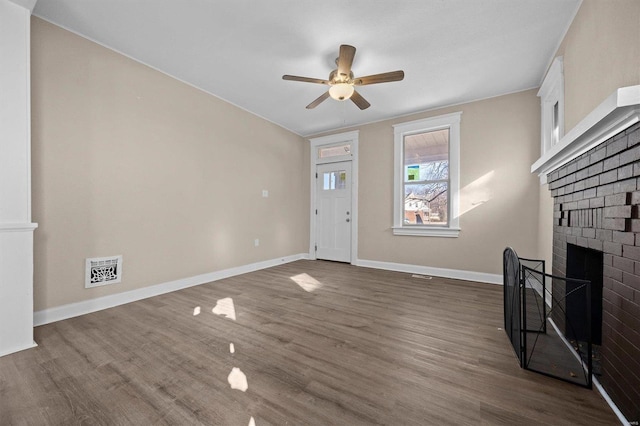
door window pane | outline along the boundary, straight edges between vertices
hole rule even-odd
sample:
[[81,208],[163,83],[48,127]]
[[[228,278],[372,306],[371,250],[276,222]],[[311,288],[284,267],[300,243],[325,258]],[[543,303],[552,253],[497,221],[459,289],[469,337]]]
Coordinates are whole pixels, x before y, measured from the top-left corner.
[[345,189],[346,175],[346,170],[337,171],[327,172],[323,173],[323,190],[338,190]]

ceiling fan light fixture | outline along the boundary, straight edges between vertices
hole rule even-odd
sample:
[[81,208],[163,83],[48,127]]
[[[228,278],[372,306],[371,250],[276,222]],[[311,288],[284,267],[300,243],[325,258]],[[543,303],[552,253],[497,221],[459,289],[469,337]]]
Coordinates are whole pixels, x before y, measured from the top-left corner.
[[337,83],[332,85],[329,90],[329,93],[332,98],[339,101],[343,101],[348,99],[354,94],[354,89],[353,85],[348,83],[343,82],[341,83]]

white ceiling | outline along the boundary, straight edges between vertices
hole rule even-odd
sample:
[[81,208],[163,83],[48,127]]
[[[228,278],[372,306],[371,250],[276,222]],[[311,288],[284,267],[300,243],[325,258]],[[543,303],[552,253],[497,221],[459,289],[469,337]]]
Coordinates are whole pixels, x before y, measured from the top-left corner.
[[[322,0],[226,0],[38,0],[34,14],[208,92],[303,136],[426,110],[538,87],[545,71],[582,0]],[[281,80],[283,73],[327,79],[341,44],[350,44],[358,48],[352,68],[355,75],[360,76],[402,69],[406,72],[404,81],[360,87],[359,91],[373,106],[361,112],[351,101],[340,102],[329,99],[311,111],[304,107],[324,92],[327,86]]]

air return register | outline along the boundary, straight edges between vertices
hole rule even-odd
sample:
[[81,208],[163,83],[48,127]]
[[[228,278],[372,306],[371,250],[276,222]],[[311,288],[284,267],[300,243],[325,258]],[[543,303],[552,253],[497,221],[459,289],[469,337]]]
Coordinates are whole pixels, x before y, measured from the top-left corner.
[[118,283],[121,281],[122,271],[122,255],[117,256],[94,258],[90,258],[86,259],[85,276],[85,288],[89,288],[111,284]]

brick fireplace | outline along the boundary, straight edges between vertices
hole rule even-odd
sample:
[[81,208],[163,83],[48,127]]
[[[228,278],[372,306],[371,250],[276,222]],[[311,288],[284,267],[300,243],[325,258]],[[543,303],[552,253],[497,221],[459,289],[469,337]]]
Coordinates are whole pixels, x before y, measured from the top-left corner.
[[[550,172],[547,177],[554,202],[553,253],[553,275],[562,276],[575,275],[575,262],[586,262],[583,270],[592,269],[603,275],[592,291],[592,318],[597,322],[595,329],[601,331],[601,346],[600,350],[601,374],[599,381],[609,396],[628,420],[632,422],[640,420],[640,123],[635,123]],[[603,266],[590,268],[596,262],[571,259],[580,249],[593,259],[601,257]],[[554,299],[561,299],[566,290],[557,285],[553,289]],[[564,318],[557,314],[553,319],[562,331]],[[601,306],[601,320],[593,311]]]

